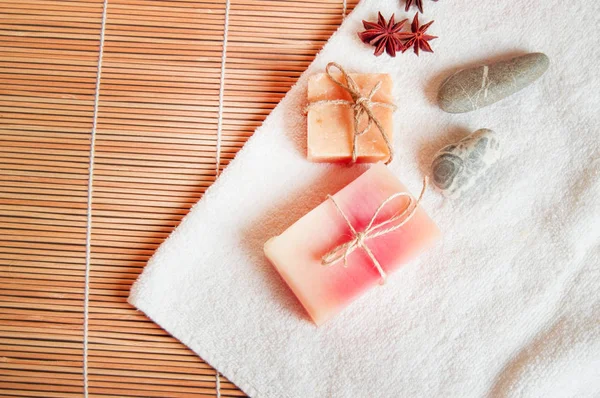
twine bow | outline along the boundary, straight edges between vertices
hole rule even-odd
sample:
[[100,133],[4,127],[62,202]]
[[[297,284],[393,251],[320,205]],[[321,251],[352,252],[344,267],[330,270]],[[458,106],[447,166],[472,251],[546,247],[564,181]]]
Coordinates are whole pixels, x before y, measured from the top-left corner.
[[[428,181],[426,176],[423,181],[423,187],[417,200],[410,193],[406,192],[395,193],[382,202],[373,215],[365,230],[361,232],[357,232],[346,215],[332,196],[328,194],[328,199],[330,199],[349,227],[353,236],[352,240],[336,247],[322,257],[322,266],[331,266],[343,259],[344,267],[347,267],[347,257],[359,247],[365,251],[377,269],[381,277],[381,284],[385,283],[387,276],[381,265],[367,245],[365,241],[384,235],[401,228],[413,217],[426,189]],[[402,197],[408,198],[408,202],[405,208],[386,220],[375,224],[379,214],[386,205],[392,201]]]
[[[350,106],[354,113],[353,122],[354,132],[352,146],[352,163],[355,163],[357,159],[357,142],[359,137],[369,131],[373,124],[375,124],[386,144],[389,152],[389,158],[386,164],[390,163],[394,156],[394,152],[393,147],[381,123],[373,113],[373,106],[380,106],[395,110],[395,104],[372,101],[373,96],[380,89],[382,82],[380,81],[374,86],[366,97],[361,94],[360,88],[348,73],[338,64],[330,61],[325,70],[328,76],[334,83],[348,92],[352,99],[351,101],[345,100],[321,100],[310,103],[305,109],[306,112],[313,107],[325,104]],[[332,67],[337,68],[345,79],[345,83],[337,79],[331,72]],[[367,118],[367,125],[362,129],[360,129],[360,123],[361,119],[365,114]]]

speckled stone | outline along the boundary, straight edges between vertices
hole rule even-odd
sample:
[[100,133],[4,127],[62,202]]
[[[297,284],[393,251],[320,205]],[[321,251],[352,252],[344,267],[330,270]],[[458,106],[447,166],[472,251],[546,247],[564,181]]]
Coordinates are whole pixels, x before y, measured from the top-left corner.
[[449,145],[441,149],[435,156],[432,165],[433,183],[441,192],[446,197],[455,199],[459,197],[466,191],[475,184],[478,179],[484,174],[487,169],[497,161],[500,155],[500,143],[496,133],[488,129],[480,129],[464,138],[457,143]]
[[530,85],[545,73],[549,66],[549,59],[544,53],[531,53],[508,60],[462,70],[454,74],[444,81],[438,93],[438,101],[441,108],[445,111],[451,113],[465,113],[485,107],[503,99]]

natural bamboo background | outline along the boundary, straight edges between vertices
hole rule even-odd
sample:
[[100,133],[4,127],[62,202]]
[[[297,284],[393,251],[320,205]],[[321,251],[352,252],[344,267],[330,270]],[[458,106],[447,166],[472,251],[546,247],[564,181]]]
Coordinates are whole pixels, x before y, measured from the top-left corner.
[[[0,395],[24,397],[79,397],[84,395],[83,374],[84,306],[89,168],[95,103],[98,107],[94,158],[89,291],[88,353],[89,397],[163,397],[244,396],[222,376],[217,392],[215,370],[126,303],[129,288],[155,250],[215,179],[217,166],[223,169],[298,77],[342,20],[343,0],[300,0],[296,1],[230,0],[226,70],[224,83],[221,155],[217,165],[217,132],[226,0],[108,0],[100,91],[95,98],[104,0],[1,0],[0,5]],[[348,0],[348,10],[358,1]]]

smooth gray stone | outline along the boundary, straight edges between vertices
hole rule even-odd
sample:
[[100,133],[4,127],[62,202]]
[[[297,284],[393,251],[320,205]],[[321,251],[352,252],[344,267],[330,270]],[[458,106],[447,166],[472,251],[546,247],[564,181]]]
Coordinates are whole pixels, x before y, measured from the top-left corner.
[[500,143],[496,133],[488,129],[480,129],[464,138],[457,143],[449,145],[441,149],[435,156],[432,165],[433,183],[441,192],[445,196],[449,198],[457,198],[474,185],[484,172],[500,158]]
[[549,66],[549,59],[544,53],[531,53],[508,60],[462,70],[447,78],[442,85],[438,94],[438,101],[441,108],[445,111],[451,113],[466,113],[490,105],[507,97],[530,85],[545,73]]

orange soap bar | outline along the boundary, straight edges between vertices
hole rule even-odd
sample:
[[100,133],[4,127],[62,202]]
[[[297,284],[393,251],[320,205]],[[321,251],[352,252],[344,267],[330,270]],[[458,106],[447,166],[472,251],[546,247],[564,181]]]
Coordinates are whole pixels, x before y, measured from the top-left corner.
[[[349,162],[352,157],[352,147],[354,132],[354,113],[351,106],[345,105],[322,104],[309,108],[307,124],[307,159],[314,162]],[[386,162],[390,156],[390,152],[378,128],[373,124],[367,132],[358,138],[357,145],[357,162],[372,163],[379,161]],[[351,100],[350,94],[331,80],[326,73],[310,76],[308,84],[307,98],[309,104],[316,101],[331,100]],[[381,86],[372,98],[373,102],[393,104],[392,91],[392,80],[389,74],[349,74],[361,89],[362,95],[366,97],[377,83],[381,81]],[[381,123],[390,142],[393,142],[393,125],[392,116],[393,110],[388,107],[373,105],[372,109],[375,116]],[[360,127],[366,127],[368,120],[367,115],[362,115]],[[344,83],[344,79],[339,73],[333,76]]]
[[[338,246],[350,241],[353,235],[348,224],[335,206],[331,199],[327,199],[291,226],[280,235],[270,239],[264,246],[265,255],[273,264],[317,325],[324,323],[371,287],[380,284],[382,277],[363,248],[357,248],[348,257],[347,268],[341,261],[329,266],[322,265],[322,257]],[[337,193],[333,197],[357,232],[364,231],[379,206],[394,193],[407,192],[405,188],[384,164],[374,164],[370,169]],[[413,217],[397,230],[366,240],[366,245],[388,275],[414,258],[440,237],[439,229],[421,207],[417,207]],[[376,222],[385,221],[406,208],[409,198],[403,197],[389,202],[378,215]],[[387,288],[392,281],[378,288]]]

